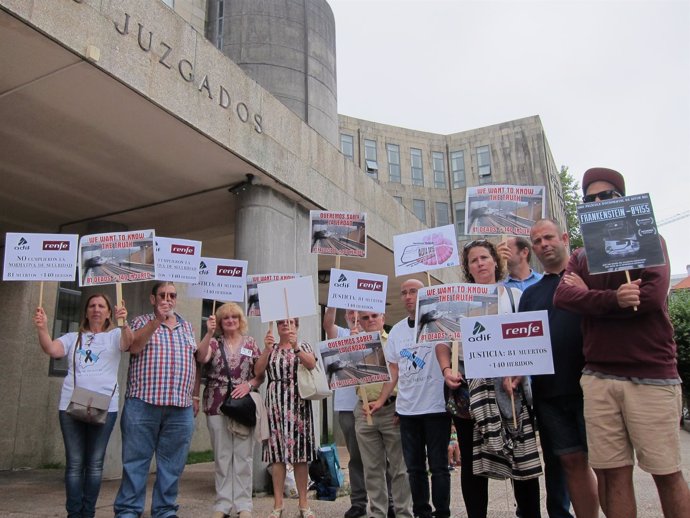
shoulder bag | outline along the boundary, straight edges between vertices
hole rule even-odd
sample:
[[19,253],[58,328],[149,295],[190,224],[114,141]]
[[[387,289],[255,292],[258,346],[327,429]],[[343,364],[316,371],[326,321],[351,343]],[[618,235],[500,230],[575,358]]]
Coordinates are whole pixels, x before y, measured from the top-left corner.
[[297,375],[298,391],[301,398],[307,400],[322,400],[333,394],[329,387],[327,378],[321,367],[317,357],[315,367],[309,370],[300,362],[297,368]]
[[240,424],[251,428],[256,426],[256,405],[250,393],[241,398],[232,398],[232,380],[228,362],[226,357],[224,339],[222,339],[218,342],[228,379],[228,385],[225,399],[220,406],[220,411],[229,418]]
[[117,383],[110,395],[100,393],[77,386],[76,379],[76,352],[78,348],[81,349],[82,335],[80,330],[73,352],[73,369],[74,383],[73,390],[69,405],[66,410],[66,414],[74,419],[91,424],[98,425],[103,425],[106,421],[111,400],[117,387]]

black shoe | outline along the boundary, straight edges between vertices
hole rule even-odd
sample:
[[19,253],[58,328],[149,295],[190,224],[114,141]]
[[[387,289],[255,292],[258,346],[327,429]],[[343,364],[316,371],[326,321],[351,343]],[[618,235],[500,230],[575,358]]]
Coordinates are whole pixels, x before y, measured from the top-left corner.
[[344,518],[360,518],[364,516],[366,516],[366,509],[356,506],[352,506],[351,508],[347,510],[344,514]]

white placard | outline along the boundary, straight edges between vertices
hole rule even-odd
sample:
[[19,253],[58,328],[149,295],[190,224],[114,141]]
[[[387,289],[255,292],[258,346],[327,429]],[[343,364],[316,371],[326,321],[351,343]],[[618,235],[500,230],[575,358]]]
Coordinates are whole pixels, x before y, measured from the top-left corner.
[[467,283],[456,283],[437,285],[418,289],[417,306],[415,317],[415,335],[417,343],[460,341],[462,336],[460,322],[465,317],[480,316],[498,313],[498,285],[494,284],[490,285]]
[[317,254],[365,258],[367,252],[366,213],[358,213],[312,210],[310,214],[310,220],[311,240],[310,251]]
[[380,336],[378,332],[372,333],[362,333],[346,337],[323,341],[319,343],[321,357],[331,390],[358,385],[390,381],[390,376],[384,354]]
[[196,284],[199,280],[199,267],[201,256],[201,249],[202,243],[198,241],[174,238],[169,238],[156,236],[155,241],[156,251],[155,255],[156,265],[156,280]]
[[330,283],[328,297],[328,307],[385,313],[387,286],[387,276],[376,274],[332,268],[330,275]]
[[481,185],[466,188],[465,235],[508,235],[529,236],[530,229],[536,220],[544,217],[545,211],[544,199],[545,195],[545,186],[495,185]]
[[246,275],[248,262],[241,260],[201,257],[199,267],[199,282],[188,287],[188,295],[193,298],[204,298],[214,300],[243,302],[246,288]]
[[3,281],[74,281],[77,267],[78,235],[58,234],[14,233],[8,232],[6,236],[4,258]]
[[143,230],[85,235],[80,238],[79,245],[79,276],[80,286],[98,285],[147,281],[156,279],[155,264],[155,230]]
[[282,319],[314,315],[317,313],[312,276],[307,276],[288,280],[263,283],[257,285],[259,297],[262,302],[261,317],[261,322],[270,322]]
[[247,276],[247,286],[246,315],[249,317],[257,317],[261,316],[261,310],[259,294],[257,286],[262,283],[293,279],[301,276],[301,274],[295,273],[276,273],[272,274],[256,274]]
[[461,319],[461,328],[463,339],[463,353],[467,378],[488,378],[505,376],[553,374],[554,371],[547,310],[478,317],[469,317]]
[[459,265],[459,259],[454,224],[445,226],[394,236],[395,275],[399,276]]

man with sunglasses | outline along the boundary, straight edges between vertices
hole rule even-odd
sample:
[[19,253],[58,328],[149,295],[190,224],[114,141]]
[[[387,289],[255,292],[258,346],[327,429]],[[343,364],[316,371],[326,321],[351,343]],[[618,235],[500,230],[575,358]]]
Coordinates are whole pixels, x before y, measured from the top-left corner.
[[[395,411],[395,404],[397,393],[394,382],[366,384],[358,388],[359,398],[354,411],[357,439],[362,455],[366,488],[369,497],[370,517],[377,518],[385,518],[389,513],[389,496],[387,488],[387,473],[390,481],[394,514],[397,518],[412,518],[410,488],[402,452],[400,430]],[[359,322],[365,332],[379,332],[384,352],[387,346],[388,336],[384,328],[385,317],[383,313],[360,311]],[[390,371],[397,370],[397,364],[390,364]],[[367,414],[371,415],[371,425],[367,420]],[[365,399],[368,403],[368,409],[364,405]]]
[[[663,238],[661,242],[666,260],[666,265],[628,271],[631,281],[627,282],[625,271],[593,275],[589,273],[587,259],[582,249],[576,250],[571,256],[564,276],[555,293],[554,306],[582,315],[583,349],[585,364],[580,382],[584,396],[584,412],[590,463],[597,475],[601,507],[608,518],[627,518],[637,516],[632,476],[635,455],[641,469],[650,473],[655,481],[665,518],[687,517],[690,506],[690,491],[682,475],[679,439],[679,425],[681,413],[681,392],[676,360],[676,348],[666,302],[669,285],[670,268]],[[584,202],[588,203],[625,195],[624,177],[616,171],[605,168],[593,168],[586,172],[583,179]]]
[[123,473],[120,487],[114,503],[115,517],[138,517],[143,515],[150,464],[155,452],[157,467],[151,507],[151,518],[171,518],[176,516],[178,506],[176,502],[179,478],[183,472],[194,428],[194,418],[192,393],[196,372],[195,353],[200,359],[206,356],[209,341],[198,347],[191,324],[175,312],[177,293],[173,282],[158,282],[153,287],[150,297],[153,312],[134,319],[131,325],[134,335],[130,356],[127,391],[121,420]]

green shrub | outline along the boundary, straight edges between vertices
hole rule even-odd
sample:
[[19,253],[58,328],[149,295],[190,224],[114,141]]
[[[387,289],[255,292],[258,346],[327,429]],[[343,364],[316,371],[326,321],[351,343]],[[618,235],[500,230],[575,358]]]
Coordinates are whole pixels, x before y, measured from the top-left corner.
[[690,393],[690,290],[685,289],[672,292],[669,298],[669,313],[674,329],[674,338],[677,345],[678,370],[684,386],[684,391],[686,394]]

